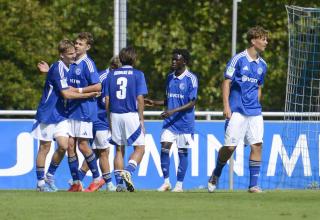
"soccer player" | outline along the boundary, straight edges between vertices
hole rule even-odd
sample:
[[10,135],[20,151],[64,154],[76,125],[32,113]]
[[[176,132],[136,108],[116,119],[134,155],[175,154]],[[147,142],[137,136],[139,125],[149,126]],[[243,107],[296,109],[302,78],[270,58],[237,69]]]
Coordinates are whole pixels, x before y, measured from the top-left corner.
[[[96,92],[80,94],[72,91],[67,84],[67,76],[69,69],[69,65],[75,60],[75,51],[74,44],[68,40],[61,40],[58,46],[58,51],[61,59],[53,64],[48,71],[41,99],[35,117],[36,121],[33,126],[32,133],[33,137],[41,141],[36,161],[37,187],[37,191],[56,191],[58,190],[54,183],[54,174],[64,156],[68,146],[68,140],[69,124],[65,107],[65,99],[86,98],[97,96]],[[53,156],[47,173],[45,178],[44,172],[45,160],[50,149],[51,143],[54,139],[56,140],[58,147]],[[41,69],[42,62],[37,65]]]
[[248,192],[255,193],[263,192],[258,186],[258,177],[260,172],[261,162],[261,155],[264,129],[263,127],[262,108],[259,101],[261,96],[261,88],[264,82],[264,78],[266,74],[267,68],[266,62],[260,57],[260,53],[264,51],[267,45],[268,32],[261,27],[257,26],[249,29],[247,33],[248,48],[242,52],[234,56],[228,63],[224,75],[225,78],[222,85],[223,101],[224,108],[223,113],[226,120],[226,128],[225,132],[224,145],[219,151],[216,166],[208,182],[208,191],[213,193],[216,187],[223,168],[228,160],[231,156],[239,142],[243,140],[246,145],[250,145],[251,149],[249,161],[250,180]]
[[[107,79],[104,84],[106,108],[111,130],[111,142],[116,145],[116,154],[114,163],[115,169],[116,181],[119,182],[119,176],[123,179],[126,184],[127,190],[131,192],[135,190],[131,177],[137,166],[141,161],[144,154],[145,144],[145,139],[144,118],[143,114],[144,106],[144,95],[147,94],[147,88],[145,80],[144,73],[134,68],[133,66],[136,60],[136,53],[133,47],[126,47],[121,50],[119,54],[120,61],[123,66],[110,72]],[[130,156],[128,164],[123,171],[124,166],[123,157],[125,150],[124,146],[134,146],[134,151]],[[117,187],[117,191],[122,191],[123,189],[120,183]]]
[[195,105],[197,97],[198,83],[197,77],[191,72],[187,68],[190,58],[189,52],[185,49],[174,49],[172,53],[172,67],[173,71],[168,75],[166,85],[166,96],[165,100],[157,101],[146,99],[145,98],[146,106],[165,105],[167,109],[160,115],[164,119],[161,137],[161,166],[164,178],[164,182],[158,190],[162,192],[170,190],[171,186],[169,178],[169,174],[170,158],[169,154],[172,144],[175,142],[178,148],[179,164],[177,175],[177,182],[172,192],[183,192],[183,182],[188,165],[188,148],[192,147],[194,142],[193,139],[195,115],[194,116]]
[[[99,73],[100,77],[100,81],[102,85],[102,93],[97,102],[98,106],[98,118],[93,123],[93,131],[94,137],[92,147],[95,153],[99,159],[100,168],[102,172],[102,176],[107,186],[107,191],[115,191],[115,188],[111,180],[112,180],[110,171],[109,160],[109,148],[114,146],[109,143],[109,139],[111,138],[111,133],[109,128],[109,124],[107,120],[106,110],[105,105],[105,99],[104,90],[103,86],[108,74],[111,70],[119,68],[121,64],[118,56],[114,56],[110,61],[110,67],[103,71]],[[82,180],[85,176],[89,168],[85,160],[84,160],[82,165],[79,171],[79,179]]]
[[[77,144],[80,151],[84,156],[87,163],[93,175],[93,181],[85,191],[90,192],[98,190],[104,183],[104,180],[100,176],[95,155],[89,145],[89,139],[93,138],[92,129],[93,121],[97,120],[97,102],[95,98],[89,98],[91,99],[77,100],[71,100],[68,104],[68,115],[71,127],[68,152],[68,158],[69,166],[73,181],[72,185],[68,191],[73,192],[77,192],[82,191],[82,185],[79,177],[78,168],[79,164],[75,148]],[[96,67],[93,61],[87,56],[87,52],[91,47],[93,43],[93,38],[90,32],[81,32],[75,40],[76,58],[76,62],[70,65],[70,74],[69,72],[68,84],[77,89],[79,93],[94,92],[101,92],[101,85]]]

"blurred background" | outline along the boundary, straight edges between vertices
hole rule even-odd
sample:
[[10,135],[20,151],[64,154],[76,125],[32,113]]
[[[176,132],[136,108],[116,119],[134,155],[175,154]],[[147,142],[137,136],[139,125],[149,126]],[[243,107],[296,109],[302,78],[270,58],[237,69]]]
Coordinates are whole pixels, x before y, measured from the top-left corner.
[[[114,15],[114,0],[24,0],[18,1],[0,0],[0,110],[23,110],[36,109],[42,90],[45,77],[38,72],[36,65],[38,61],[45,60],[51,63],[58,59],[57,44],[63,38],[74,39],[79,32],[86,31],[91,32],[94,36],[95,42],[89,54],[94,60],[99,70],[107,68],[110,59],[113,55]],[[136,67],[145,73],[149,91],[149,98],[160,98],[164,97],[165,79],[167,74],[170,70],[171,54],[172,49],[179,47],[189,49],[192,58],[190,70],[197,74],[199,79],[199,100],[196,107],[197,111],[222,111],[221,84],[226,63],[231,57],[232,17],[232,0],[186,0],[182,1],[174,0],[127,0],[127,44],[136,47],[139,56]],[[245,34],[250,26],[260,25],[271,32],[268,47],[262,56],[268,64],[269,69],[265,81],[262,104],[265,111],[283,111],[285,99],[288,49],[287,15],[285,5],[297,5],[307,7],[319,7],[319,0],[279,1],[243,0],[238,5],[237,46],[236,51],[240,52],[246,48]]]

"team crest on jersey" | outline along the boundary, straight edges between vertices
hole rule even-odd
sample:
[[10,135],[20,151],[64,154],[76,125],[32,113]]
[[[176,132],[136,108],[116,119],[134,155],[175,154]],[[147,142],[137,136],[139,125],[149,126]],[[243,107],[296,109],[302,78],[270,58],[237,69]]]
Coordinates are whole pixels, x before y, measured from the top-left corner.
[[263,70],[260,66],[257,71],[259,75],[261,75],[263,71]]
[[76,68],[75,71],[76,75],[80,75],[81,73],[81,69],[80,68]]
[[180,90],[185,90],[186,85],[184,83],[180,83],[179,86]]

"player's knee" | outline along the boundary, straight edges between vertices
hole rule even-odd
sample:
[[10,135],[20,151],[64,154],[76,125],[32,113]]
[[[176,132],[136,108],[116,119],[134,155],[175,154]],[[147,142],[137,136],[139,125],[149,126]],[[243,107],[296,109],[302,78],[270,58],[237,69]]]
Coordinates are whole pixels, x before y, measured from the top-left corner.
[[48,153],[50,149],[51,145],[51,142],[42,142],[40,143],[39,152],[44,153]]

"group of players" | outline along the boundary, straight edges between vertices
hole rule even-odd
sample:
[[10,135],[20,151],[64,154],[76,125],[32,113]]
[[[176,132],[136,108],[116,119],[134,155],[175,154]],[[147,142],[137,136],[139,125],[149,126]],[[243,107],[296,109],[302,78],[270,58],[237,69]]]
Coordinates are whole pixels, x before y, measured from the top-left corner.
[[[66,152],[72,180],[68,192],[91,192],[99,190],[105,183],[108,191],[135,191],[132,175],[143,158],[145,146],[145,132],[143,111],[145,106],[164,106],[166,110],[159,115],[164,119],[161,135],[161,165],[164,181],[157,191],[168,191],[172,188],[169,180],[170,152],[173,142],[178,146],[179,164],[177,175],[177,181],[172,192],[183,192],[183,182],[188,166],[188,148],[192,147],[194,143],[193,139],[195,119],[194,114],[198,88],[198,78],[187,68],[191,57],[187,49],[173,49],[171,61],[172,61],[171,72],[167,75],[165,96],[163,100],[154,100],[143,97],[148,94],[144,73],[134,68],[137,55],[133,47],[122,48],[118,56],[112,58],[109,67],[99,74],[93,61],[88,57],[87,52],[93,44],[93,36],[87,32],[81,32],[74,41],[62,40],[58,45],[59,60],[49,67],[47,63],[41,61],[38,65],[40,72],[47,72],[47,76],[42,97],[39,104],[32,131],[33,136],[40,141],[36,164],[37,184],[37,190],[44,192],[54,192],[58,190],[54,182],[54,175]],[[258,179],[261,163],[261,151],[263,139],[263,121],[260,102],[261,90],[267,68],[266,64],[259,54],[264,51],[267,45],[268,32],[261,27],[257,26],[249,29],[247,34],[248,48],[235,56],[228,62],[222,87],[223,95],[224,115],[226,119],[225,144],[219,151],[216,166],[208,182],[208,192],[214,192],[223,168],[238,144],[242,140],[251,147],[249,166],[250,174],[249,192],[257,193],[262,191],[258,186]],[[112,183],[112,178],[109,165],[109,149],[114,146],[116,150],[114,161],[114,174],[116,181],[116,187]],[[50,165],[46,174],[44,168],[45,160],[54,139],[58,146],[52,157]],[[93,180],[88,187],[84,190],[81,182],[89,169],[92,173]],[[126,146],[133,146],[134,150],[125,167],[124,156]],[[85,159],[80,169],[76,150],[77,146]],[[98,168],[97,158],[102,174],[101,178]]]

